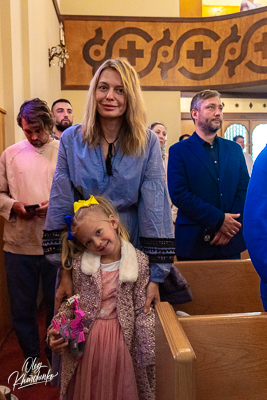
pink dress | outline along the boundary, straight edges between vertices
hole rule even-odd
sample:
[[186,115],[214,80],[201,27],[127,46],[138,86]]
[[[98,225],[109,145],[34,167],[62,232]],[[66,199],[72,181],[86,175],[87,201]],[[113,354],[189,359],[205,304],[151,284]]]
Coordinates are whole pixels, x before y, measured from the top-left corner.
[[102,294],[101,308],[98,316],[90,332],[86,342],[84,354],[68,387],[68,400],[138,400],[138,394],[132,359],[124,340],[122,330],[118,318],[116,307],[117,290],[119,278],[119,267],[120,261],[109,264],[101,264]]

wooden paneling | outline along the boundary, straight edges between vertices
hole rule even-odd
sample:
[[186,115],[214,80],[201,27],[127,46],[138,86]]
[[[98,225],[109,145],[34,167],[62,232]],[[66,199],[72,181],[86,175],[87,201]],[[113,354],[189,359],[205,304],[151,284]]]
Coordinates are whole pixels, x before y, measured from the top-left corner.
[[66,42],[69,57],[62,73],[62,89],[87,89],[95,70],[107,59],[120,56],[128,59],[139,74],[143,90],[200,90],[204,88],[228,89],[240,87],[246,87],[267,84],[267,6],[244,13],[239,13],[216,17],[196,18],[162,18],[112,17],[63,16]]
[[0,349],[3,344],[5,339],[10,331],[12,326],[11,318],[10,305],[9,297],[7,289],[6,274],[4,262],[3,245],[3,235],[4,219],[0,216]]
[[252,137],[253,130],[257,127],[255,126],[257,126],[261,124],[266,124],[267,122],[267,113],[266,116],[265,120],[261,120],[257,119],[256,115],[255,118],[256,119],[251,120],[250,125],[250,133]]
[[234,124],[240,124],[244,126],[247,130],[249,133],[250,129],[250,120],[239,119],[237,118],[233,121],[234,120],[224,119],[223,121],[222,128],[223,132],[225,132],[229,126],[233,125]]
[[267,344],[265,339],[267,332],[267,313],[256,314],[234,314],[210,316],[186,317],[178,318],[188,339],[196,355],[195,372],[196,400],[262,400],[267,398],[267,382],[266,378],[267,370]]
[[187,119],[189,120],[181,120],[181,135],[187,134],[192,135],[192,134],[195,130],[195,126],[193,120],[191,119]]
[[1,155],[5,148],[5,116],[6,112],[2,109],[0,107],[0,155]]
[[[6,277],[4,261],[3,246],[3,237],[4,219],[0,216],[0,349],[11,328],[12,324],[11,323],[11,317],[10,308],[9,297],[7,289]],[[5,115],[5,111],[0,108],[0,154],[5,148],[5,125],[4,121]]]
[[255,269],[251,260],[222,260],[192,261],[176,262],[175,264],[188,283],[191,289],[193,297],[192,302],[173,306],[175,310],[180,310],[192,315],[222,314],[229,313],[238,313],[264,311],[260,295],[260,278]]
[[158,378],[162,372],[164,378],[156,388],[156,400],[262,400],[267,398],[267,382],[266,378],[267,370],[267,346],[266,342],[267,326],[267,313],[254,313],[177,317],[168,303],[158,303],[156,307],[157,314],[156,335],[156,372]]

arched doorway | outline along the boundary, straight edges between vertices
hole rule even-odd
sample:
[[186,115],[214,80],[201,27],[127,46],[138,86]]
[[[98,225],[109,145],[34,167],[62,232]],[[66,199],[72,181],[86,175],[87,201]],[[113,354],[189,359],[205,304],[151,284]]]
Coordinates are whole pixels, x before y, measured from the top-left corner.
[[232,139],[237,136],[241,136],[244,138],[245,148],[245,152],[246,150],[246,149],[248,141],[248,135],[249,133],[247,129],[244,125],[237,123],[235,123],[228,126],[224,133],[224,138],[230,140],[234,140]]
[[267,123],[261,123],[255,127],[252,133],[252,156],[253,160],[255,160],[259,154],[265,147],[267,143]]

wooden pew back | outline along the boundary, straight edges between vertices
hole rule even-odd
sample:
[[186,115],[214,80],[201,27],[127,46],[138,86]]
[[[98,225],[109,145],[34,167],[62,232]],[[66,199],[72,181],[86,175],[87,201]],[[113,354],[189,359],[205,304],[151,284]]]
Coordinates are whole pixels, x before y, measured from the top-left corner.
[[193,301],[189,303],[174,306],[174,310],[180,310],[186,312],[191,315],[202,315],[236,313],[253,312],[264,311],[260,297],[260,279],[250,259],[245,260],[223,260],[174,262],[175,264],[187,281],[190,286],[193,296]]
[[[255,313],[201,316],[177,317],[169,303],[160,303],[157,306],[156,347],[157,400],[260,400],[267,399],[267,313]],[[184,380],[183,387],[179,388],[181,376]],[[163,378],[158,377],[163,370]],[[172,392],[169,397],[170,387],[172,385]],[[168,368],[168,372],[163,369]],[[187,389],[191,387],[191,392]]]

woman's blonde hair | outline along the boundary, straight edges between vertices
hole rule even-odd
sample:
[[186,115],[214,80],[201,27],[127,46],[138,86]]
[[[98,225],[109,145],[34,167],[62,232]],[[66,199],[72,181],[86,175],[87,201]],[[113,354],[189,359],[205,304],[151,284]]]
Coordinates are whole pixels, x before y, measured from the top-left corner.
[[[120,220],[120,218],[117,210],[109,200],[102,196],[95,196],[95,198],[99,204],[93,204],[88,207],[82,207],[78,209],[73,218],[71,226],[71,230],[74,235],[82,224],[84,222],[87,220],[109,220],[110,215],[114,216],[116,220],[118,225],[116,230],[119,237],[123,238],[124,240],[129,241],[129,235],[127,230]],[[72,259],[77,256],[82,254],[86,249],[86,247],[76,239],[73,241],[67,239],[68,234],[67,230],[62,233],[62,264],[63,268],[68,269],[72,269]]]
[[82,133],[83,141],[94,147],[99,144],[99,138],[103,135],[101,129],[99,117],[96,106],[96,91],[100,76],[104,70],[109,68],[117,71],[121,78],[123,86],[125,98],[127,102],[127,107],[121,127],[118,136],[118,144],[121,152],[128,156],[139,156],[144,153],[146,142],[146,113],[138,75],[132,66],[126,59],[120,58],[106,60],[97,70],[90,84],[87,100],[87,103],[82,125]]

